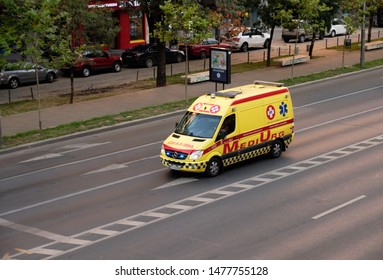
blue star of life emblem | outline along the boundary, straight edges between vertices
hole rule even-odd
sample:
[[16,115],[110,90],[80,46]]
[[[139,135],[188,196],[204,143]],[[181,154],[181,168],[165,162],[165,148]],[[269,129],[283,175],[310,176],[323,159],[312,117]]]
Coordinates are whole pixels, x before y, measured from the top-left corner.
[[279,107],[280,111],[280,116],[281,114],[284,118],[288,112],[287,105],[287,103],[286,105],[283,101]]

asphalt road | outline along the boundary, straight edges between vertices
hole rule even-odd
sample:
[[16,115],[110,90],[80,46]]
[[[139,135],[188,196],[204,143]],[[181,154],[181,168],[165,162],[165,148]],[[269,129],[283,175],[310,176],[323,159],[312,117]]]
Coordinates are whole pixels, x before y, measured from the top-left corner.
[[232,167],[216,178],[206,178],[202,176],[172,173],[160,164],[159,155],[162,140],[171,132],[179,116],[150,122],[16,152],[0,155],[0,257],[15,259],[383,259],[383,194],[382,189],[383,173],[381,156],[383,151],[383,102],[382,91],[383,68],[375,70],[291,88],[295,110],[296,139],[288,150],[277,160],[261,158]]

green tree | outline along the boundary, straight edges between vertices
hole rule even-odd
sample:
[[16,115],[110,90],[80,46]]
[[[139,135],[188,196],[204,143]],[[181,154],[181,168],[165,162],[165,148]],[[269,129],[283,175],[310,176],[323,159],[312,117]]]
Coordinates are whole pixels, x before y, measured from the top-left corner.
[[301,28],[305,29],[305,31],[313,34],[310,47],[309,54],[312,58],[313,54],[315,40],[317,36],[322,37],[324,36],[324,32],[329,21],[331,17],[331,9],[325,4],[326,0],[290,0],[288,4],[290,9],[281,12],[282,21],[282,25],[290,25],[290,27]]
[[148,21],[149,29],[151,33],[150,38],[151,43],[155,42],[158,44],[157,73],[156,86],[159,87],[166,86],[166,73],[165,52],[165,42],[160,40],[160,38],[156,38],[153,34],[155,27],[157,23],[162,24],[164,16],[163,10],[159,7],[165,3],[165,0],[138,0],[140,7],[141,11],[147,15]]
[[271,66],[271,47],[274,34],[275,27],[280,25],[291,18],[292,11],[288,9],[289,0],[268,0],[270,1],[255,0],[254,3],[258,5],[258,13],[264,25],[270,28],[270,43],[267,49],[267,66]]
[[148,18],[149,28],[151,32],[151,41],[158,43],[158,51],[157,78],[156,83],[157,87],[166,86],[166,80],[165,46],[168,41],[176,40],[182,41],[188,37],[181,34],[193,34],[193,36],[188,38],[189,40],[198,41],[207,34],[209,29],[213,24],[211,14],[206,12],[206,9],[199,5],[196,1],[190,0],[166,0],[139,0],[142,12],[146,13]]
[[169,0],[166,0],[164,4],[160,6],[164,14],[162,23],[157,22],[155,26],[154,36],[163,42],[174,41],[185,44],[186,48],[185,74],[185,88],[186,102],[188,99],[187,93],[188,55],[187,48],[189,43],[198,43],[210,36],[212,27],[217,27],[219,24],[219,18],[213,16],[208,9],[204,9],[193,1],[181,1],[178,3],[173,3]]
[[[0,31],[1,36],[0,45],[6,55],[13,51],[17,51],[21,53],[25,59],[31,63],[30,65],[34,68],[37,82],[37,87],[39,111],[39,127],[41,131],[40,104],[40,89],[38,75],[38,65],[48,66],[49,62],[44,55],[49,51],[47,47],[61,40],[58,34],[59,27],[54,23],[59,20],[65,15],[56,8],[61,0],[27,0],[23,1],[13,0],[1,0],[0,7],[2,7]],[[6,63],[3,59],[2,63]]]
[[184,3],[173,3],[169,0],[164,3],[165,4],[160,6],[164,14],[163,20],[161,23],[157,22],[155,26],[154,36],[164,42],[175,40],[182,42],[198,43],[205,39],[211,35],[211,29],[219,25],[219,21],[218,17],[211,17],[210,11],[203,9],[192,1],[184,1]]
[[[15,50],[23,54],[24,57],[35,64],[50,65],[56,68],[60,68],[65,65],[69,65],[73,66],[81,51],[85,44],[95,43],[109,45],[119,30],[115,21],[111,15],[112,11],[98,8],[88,9],[88,0],[0,0],[0,7],[2,7],[0,30],[0,47],[6,55]],[[73,103],[74,93],[74,86],[73,71],[71,77],[71,88],[70,103]],[[3,58],[0,62],[4,64],[6,62]]]
[[70,104],[74,102],[74,77],[73,68],[81,53],[87,48],[98,48],[102,45],[110,47],[113,42],[116,35],[119,31],[116,20],[112,16],[112,11],[105,8],[96,7],[88,8],[88,0],[60,0],[59,9],[65,13],[66,17],[56,24],[61,27],[59,35],[61,39],[60,43],[53,45],[54,49],[53,52],[55,55],[52,59],[59,68],[65,65],[70,65],[70,81],[71,85]]
[[24,1],[18,0],[0,0],[0,7],[2,7],[2,11],[0,14],[0,31],[2,35],[0,38],[0,46],[6,55],[14,51],[20,52],[29,62],[43,64],[47,66],[48,62],[43,55],[48,50],[47,46],[55,42],[59,39],[57,35],[59,28],[54,23],[65,15],[57,10],[57,6],[60,0],[28,0]]
[[378,12],[379,7],[380,8],[383,8],[383,0],[368,0],[370,1],[366,1],[366,6],[368,18],[368,39],[367,37],[368,42],[371,42],[372,36],[372,29],[374,21],[374,17],[376,17]]
[[[259,0],[248,0],[246,5],[257,5],[258,9],[257,10],[263,24],[270,28],[270,43],[267,52],[267,66],[271,66],[271,49],[275,27],[288,25],[292,28],[298,28],[297,23],[302,24],[299,27],[314,33],[314,37],[323,30],[325,29],[326,22],[324,12],[329,10],[327,6],[323,3],[327,0],[271,0],[267,1]],[[311,57],[315,40],[313,40],[311,45],[309,53]],[[334,3],[339,0],[333,0]],[[335,6],[333,10],[336,10]]]
[[[379,8],[383,9],[383,0],[343,0],[341,6],[345,11],[349,13],[350,20],[353,24],[353,26],[362,27],[363,16],[364,14],[367,24],[368,28],[367,41],[371,42],[372,31],[374,16],[376,16]],[[363,11],[364,2],[365,4],[365,10]]]

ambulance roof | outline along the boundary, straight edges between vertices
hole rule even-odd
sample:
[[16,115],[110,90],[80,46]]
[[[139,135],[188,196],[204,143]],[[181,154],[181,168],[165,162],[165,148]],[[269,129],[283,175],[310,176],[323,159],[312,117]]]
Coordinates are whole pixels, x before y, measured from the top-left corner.
[[190,108],[192,111],[209,114],[220,115],[225,115],[228,109],[233,106],[269,97],[277,95],[288,92],[288,88],[284,87],[282,83],[277,83],[261,81],[254,81],[254,84],[245,85],[215,92],[210,92],[200,97],[194,102]]

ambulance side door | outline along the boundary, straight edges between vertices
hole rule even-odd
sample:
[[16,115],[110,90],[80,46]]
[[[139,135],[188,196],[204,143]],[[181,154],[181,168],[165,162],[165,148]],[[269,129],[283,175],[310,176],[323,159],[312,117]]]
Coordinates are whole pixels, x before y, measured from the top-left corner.
[[219,146],[221,155],[225,158],[230,157],[236,156],[238,153],[238,141],[234,141],[234,137],[237,133],[236,134],[237,128],[237,117],[235,113],[234,113],[226,117],[225,118],[219,130],[219,132],[216,139],[216,142],[221,141],[222,141],[222,145]]

